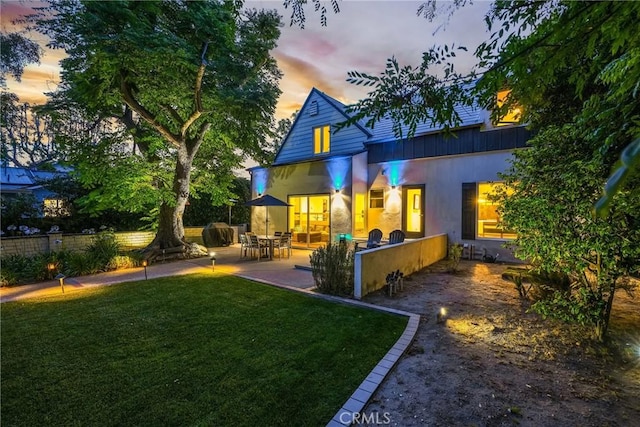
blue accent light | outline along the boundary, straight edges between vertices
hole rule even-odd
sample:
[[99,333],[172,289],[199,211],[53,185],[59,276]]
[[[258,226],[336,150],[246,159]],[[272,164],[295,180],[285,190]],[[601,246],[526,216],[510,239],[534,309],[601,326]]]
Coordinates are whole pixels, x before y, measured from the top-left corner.
[[334,158],[327,161],[327,170],[329,174],[331,181],[332,186],[334,190],[342,190],[345,184],[347,174],[350,168],[350,158]]
[[388,163],[387,168],[386,166],[387,172],[389,185],[393,187],[401,185],[403,181],[402,178],[403,172],[407,163],[403,161],[398,161],[396,162],[392,162]]
[[265,168],[254,172],[253,177],[255,188],[258,195],[263,195],[266,191],[267,180],[268,176],[268,172]]

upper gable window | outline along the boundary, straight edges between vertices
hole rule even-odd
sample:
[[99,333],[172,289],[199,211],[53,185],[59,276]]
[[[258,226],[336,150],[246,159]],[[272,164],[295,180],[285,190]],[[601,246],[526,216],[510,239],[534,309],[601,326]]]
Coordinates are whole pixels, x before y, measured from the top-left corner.
[[323,126],[314,128],[314,154],[318,154],[327,153],[330,151],[330,125]]
[[[520,107],[516,106],[508,111],[507,111],[505,115],[500,118],[497,123],[497,126],[502,126],[511,125],[519,123],[521,118],[522,112]],[[498,91],[497,98],[497,105],[500,109],[505,103],[511,91],[509,90]]]

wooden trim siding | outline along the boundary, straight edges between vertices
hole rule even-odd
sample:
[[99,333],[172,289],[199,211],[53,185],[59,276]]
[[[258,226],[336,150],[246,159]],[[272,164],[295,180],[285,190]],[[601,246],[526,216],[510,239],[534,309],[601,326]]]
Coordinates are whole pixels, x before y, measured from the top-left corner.
[[397,160],[404,160],[466,154],[523,148],[532,135],[531,131],[522,126],[516,127],[500,128],[488,131],[481,131],[478,127],[456,130],[454,136],[445,137],[443,133],[424,135],[400,142],[374,142],[366,144],[369,151],[368,163],[373,164]]

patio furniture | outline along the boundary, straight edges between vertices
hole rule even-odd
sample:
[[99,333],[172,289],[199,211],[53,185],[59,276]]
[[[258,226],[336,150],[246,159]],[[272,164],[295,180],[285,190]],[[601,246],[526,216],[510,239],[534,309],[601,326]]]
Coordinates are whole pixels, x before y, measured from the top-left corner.
[[244,252],[244,258],[245,256],[246,258],[248,249],[250,252],[251,248],[251,245],[246,235],[247,234],[240,234],[240,242],[241,246],[240,251],[241,258],[243,255],[243,250]]
[[255,250],[258,255],[258,261],[260,261],[264,252],[266,256],[269,248],[268,244],[264,241],[258,240],[258,236],[252,233],[251,234],[247,233],[251,247],[251,254],[252,258]]
[[405,238],[405,233],[401,230],[396,229],[390,233],[389,240],[388,244],[391,245],[400,243],[404,242]]
[[287,258],[291,257],[290,256],[290,241],[288,237],[286,236],[278,236],[280,237],[274,239],[273,241],[274,247],[274,253],[277,249],[279,259],[282,259],[282,251],[285,251],[287,254]]
[[[380,246],[382,238],[382,230],[375,228],[370,231],[368,237],[366,244],[366,249],[376,248]],[[355,247],[355,251],[363,249],[358,247],[360,242],[356,242]]]

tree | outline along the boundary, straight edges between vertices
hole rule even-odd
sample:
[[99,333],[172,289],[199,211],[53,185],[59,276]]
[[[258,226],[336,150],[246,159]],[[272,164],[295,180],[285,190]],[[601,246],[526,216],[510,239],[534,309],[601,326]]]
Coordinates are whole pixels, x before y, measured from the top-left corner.
[[[217,182],[228,182],[229,178],[222,175],[246,156],[262,157],[262,142],[271,125],[277,97],[280,73],[270,53],[279,36],[279,16],[273,11],[241,10],[242,1],[219,1],[82,2],[71,0],[57,0],[26,19],[51,40],[50,47],[65,49],[68,55],[62,62],[62,89],[57,98],[81,108],[91,115],[113,119],[129,133],[132,148],[127,156],[114,146],[123,144],[122,140],[103,141],[100,148],[109,158],[121,160],[108,180],[113,188],[123,179],[129,191],[143,190],[158,200],[158,225],[156,237],[149,247],[151,257],[161,249],[184,248],[183,213],[193,187],[193,179],[202,165],[221,166],[221,171],[214,171]],[[110,189],[102,194],[103,201],[121,201],[131,194],[118,194]],[[92,157],[83,159],[86,167],[97,160]],[[154,167],[159,167],[160,173],[147,174]],[[94,176],[108,171],[94,171]],[[107,182],[96,178],[94,182]]]
[[20,82],[25,67],[31,63],[39,63],[40,57],[42,50],[36,42],[28,39],[21,34],[16,32],[10,33],[1,32],[0,35],[0,87],[5,87],[7,73]]
[[[640,134],[640,104],[637,98],[640,85],[640,34],[637,30],[640,4],[635,2],[572,2],[556,0],[548,2],[495,1],[485,20],[493,35],[476,50],[477,68],[468,74],[457,74],[452,63],[456,50],[448,45],[427,50],[419,67],[400,66],[393,58],[388,60],[385,70],[377,76],[352,71],[347,75],[350,82],[373,87],[367,97],[351,107],[355,120],[370,118],[370,124],[387,115],[394,119],[396,135],[401,140],[406,124],[410,137],[417,121],[430,121],[452,127],[458,122],[453,105],[477,103],[493,111],[495,120],[517,104],[524,112],[522,118],[537,134],[529,149],[516,152],[513,167],[503,176],[515,194],[501,193],[505,226],[518,232],[516,244],[521,255],[541,270],[567,272],[574,280],[573,292],[556,294],[553,300],[538,304],[537,308],[546,314],[575,319],[593,325],[596,337],[605,338],[616,288],[624,284],[625,276],[639,273],[640,253],[637,244],[640,226],[639,183],[640,144],[635,142]],[[607,200],[613,200],[610,213],[600,218],[592,218],[592,211],[601,189],[621,152],[622,164],[610,181]],[[436,16],[436,0],[421,4],[418,12],[431,20]],[[497,106],[496,92],[509,87],[512,92],[503,106]],[[466,4],[466,0],[457,0],[448,13]]]

